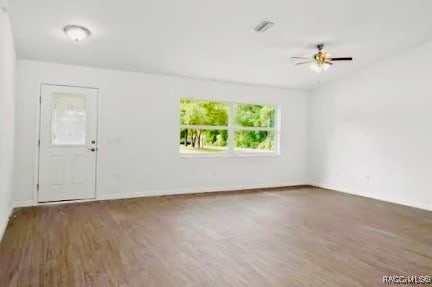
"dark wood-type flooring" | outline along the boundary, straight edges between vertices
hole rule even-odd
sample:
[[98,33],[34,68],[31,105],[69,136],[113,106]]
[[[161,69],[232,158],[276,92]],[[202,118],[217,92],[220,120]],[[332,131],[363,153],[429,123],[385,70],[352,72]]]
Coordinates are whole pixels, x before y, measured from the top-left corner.
[[284,286],[383,286],[382,275],[432,275],[432,212],[382,202],[321,189],[302,188],[252,192],[241,192],[159,197],[33,207],[15,210],[0,246],[0,286],[103,286],[170,286]]

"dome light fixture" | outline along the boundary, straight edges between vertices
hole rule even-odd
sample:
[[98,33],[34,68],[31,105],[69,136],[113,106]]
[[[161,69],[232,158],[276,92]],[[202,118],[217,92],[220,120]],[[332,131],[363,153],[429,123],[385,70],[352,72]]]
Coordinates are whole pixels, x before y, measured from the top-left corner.
[[66,35],[67,35],[73,40],[77,42],[82,40],[90,36],[90,30],[84,27],[76,25],[68,25],[63,28]]

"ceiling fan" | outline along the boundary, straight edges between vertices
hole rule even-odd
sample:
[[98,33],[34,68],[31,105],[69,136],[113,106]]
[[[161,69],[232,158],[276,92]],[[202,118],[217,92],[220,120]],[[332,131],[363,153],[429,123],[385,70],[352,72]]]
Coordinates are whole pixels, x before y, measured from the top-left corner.
[[340,61],[351,61],[354,59],[351,57],[332,57],[330,56],[332,55],[327,52],[323,51],[324,45],[325,44],[319,44],[316,46],[319,52],[310,57],[291,57],[292,59],[299,60],[305,60],[294,64],[297,65],[311,64],[310,68],[314,71],[319,72],[328,70],[330,66],[334,64],[333,62]]

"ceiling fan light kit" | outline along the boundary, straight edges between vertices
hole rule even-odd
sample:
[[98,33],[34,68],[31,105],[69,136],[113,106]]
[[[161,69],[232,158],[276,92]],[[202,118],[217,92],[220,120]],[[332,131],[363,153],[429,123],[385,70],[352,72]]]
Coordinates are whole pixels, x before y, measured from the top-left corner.
[[324,63],[320,65],[321,64],[316,63],[312,63],[310,66],[311,70],[316,71],[314,72],[319,72],[326,71],[330,68],[330,64]]
[[297,60],[302,60],[302,62],[298,62],[294,65],[299,65],[310,64],[310,67],[312,71],[318,72],[327,71],[334,63],[332,62],[339,61],[352,61],[352,57],[333,57],[327,52],[323,51],[324,45],[325,44],[318,44],[317,46],[318,52],[311,57],[313,58],[303,57],[292,57],[292,59]]

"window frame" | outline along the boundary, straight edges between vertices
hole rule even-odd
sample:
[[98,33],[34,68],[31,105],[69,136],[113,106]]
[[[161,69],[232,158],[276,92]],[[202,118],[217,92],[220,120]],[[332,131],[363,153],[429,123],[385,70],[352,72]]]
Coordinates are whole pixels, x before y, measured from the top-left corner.
[[[250,103],[226,101],[222,101],[210,99],[180,98],[179,107],[182,100],[186,99],[188,100],[205,101],[223,103],[228,106],[228,122],[227,126],[196,125],[182,125],[180,119],[180,114],[178,118],[179,124],[179,130],[186,129],[220,130],[227,130],[228,134],[227,149],[228,150],[214,153],[205,152],[187,153],[182,153],[179,148],[179,153],[180,157],[190,158],[211,157],[243,157],[280,156],[280,140],[281,110],[279,106],[274,104]],[[274,107],[275,111],[274,119],[275,117],[274,127],[242,127],[235,124],[234,107],[236,105],[260,105],[265,106],[265,105]],[[274,144],[275,146],[273,151],[260,151],[260,150],[249,152],[236,151],[235,146],[235,131],[266,131],[274,133]]]

